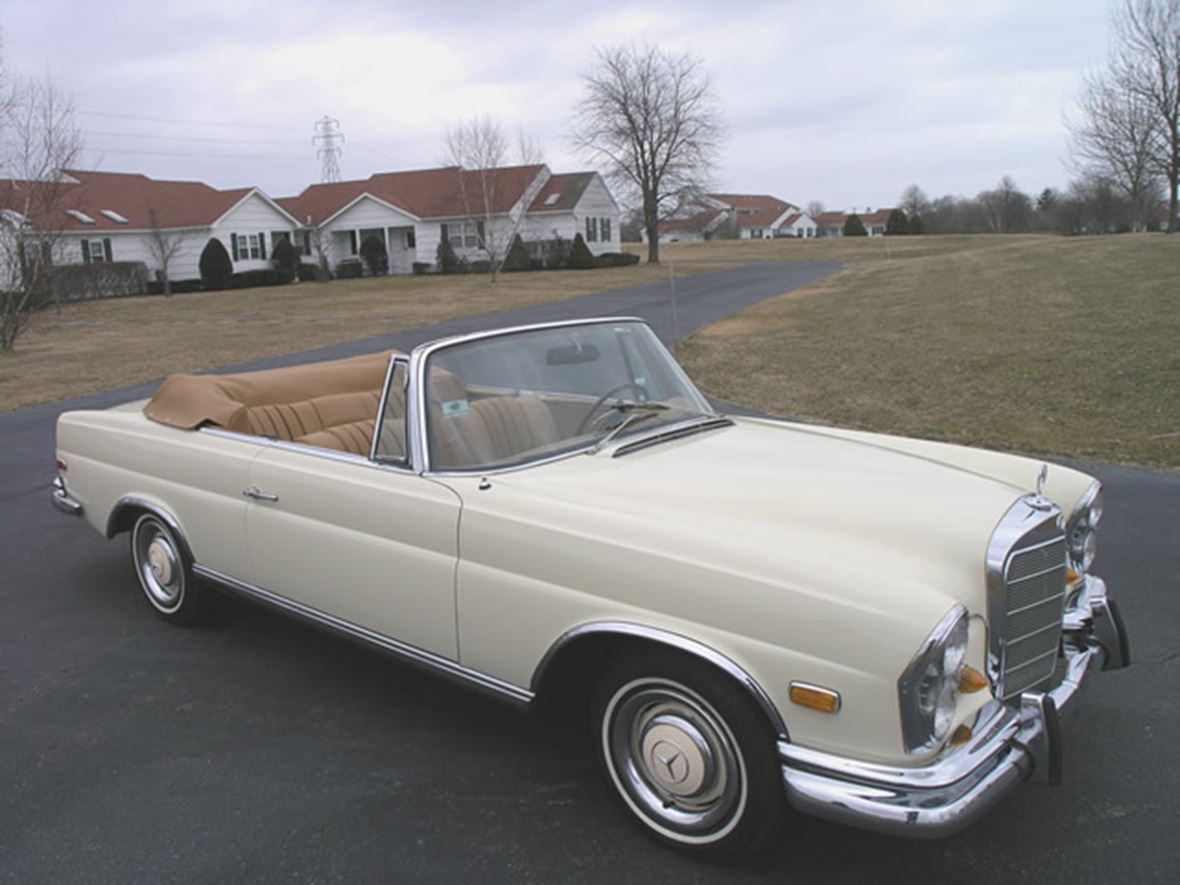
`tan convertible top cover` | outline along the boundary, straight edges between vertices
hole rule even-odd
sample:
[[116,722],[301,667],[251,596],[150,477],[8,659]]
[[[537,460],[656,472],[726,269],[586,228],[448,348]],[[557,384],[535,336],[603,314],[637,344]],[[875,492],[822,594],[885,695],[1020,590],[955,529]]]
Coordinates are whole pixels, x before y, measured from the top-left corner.
[[327,397],[337,399],[341,394],[370,393],[376,396],[383,386],[390,357],[394,350],[339,360],[305,364],[291,367],[227,375],[196,375],[176,374],[168,376],[144,409],[145,415],[154,421],[181,429],[194,429],[206,423],[241,433],[257,432],[250,411],[263,407],[309,402]]

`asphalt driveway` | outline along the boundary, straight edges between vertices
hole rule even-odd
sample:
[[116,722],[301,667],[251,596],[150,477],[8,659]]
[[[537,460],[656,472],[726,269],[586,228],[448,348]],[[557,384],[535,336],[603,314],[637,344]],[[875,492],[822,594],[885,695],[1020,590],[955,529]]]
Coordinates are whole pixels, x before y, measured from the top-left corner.
[[[1180,693],[1169,679],[1179,675],[1180,476],[1099,465],[1089,467],[1106,483],[1108,504],[1097,567],[1120,601],[1131,634],[1133,667],[1092,680],[1066,730],[1065,784],[1055,789],[1026,785],[968,833],[933,843],[909,842],[785,816],[768,851],[750,861],[726,868],[692,863],[649,842],[618,810],[593,765],[583,737],[397,662],[244,603],[228,600],[206,627],[179,630],[163,623],[141,602],[123,538],[110,542],[49,507],[53,421],[64,408],[104,406],[147,393],[151,385],[0,416],[0,880],[13,882],[332,881],[671,881],[1172,882],[1180,865],[1175,771],[1180,770]],[[329,358],[507,323],[619,314],[644,316],[666,340],[672,328],[665,287],[650,285],[319,350],[314,357]],[[835,269],[830,265],[760,265],[678,281],[681,334],[749,304],[812,281]]]

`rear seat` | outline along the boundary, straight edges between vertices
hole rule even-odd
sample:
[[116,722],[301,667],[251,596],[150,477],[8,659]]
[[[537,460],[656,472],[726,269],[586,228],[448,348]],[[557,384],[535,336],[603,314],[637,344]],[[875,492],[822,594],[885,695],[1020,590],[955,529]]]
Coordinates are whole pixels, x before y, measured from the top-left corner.
[[390,353],[381,353],[348,359],[232,375],[170,375],[143,410],[151,420],[185,429],[210,425],[245,434],[262,436],[361,455],[368,454]]

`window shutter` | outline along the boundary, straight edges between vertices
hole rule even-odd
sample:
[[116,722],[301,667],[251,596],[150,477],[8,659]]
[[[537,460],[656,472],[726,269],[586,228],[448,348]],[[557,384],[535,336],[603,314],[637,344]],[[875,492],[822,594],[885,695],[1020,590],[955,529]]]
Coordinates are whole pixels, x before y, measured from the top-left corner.
[[303,251],[305,256],[311,256],[312,253],[310,232],[304,230],[303,235]]
[[358,254],[358,239],[356,230],[349,230],[350,246],[350,254],[354,255]]
[[445,224],[441,224],[441,240],[445,242],[449,240],[449,234],[448,225],[444,223]]
[[103,244],[103,250],[106,262],[109,263],[113,261],[112,254],[111,238],[103,238],[102,242]]
[[231,259],[234,261],[238,260],[238,238],[236,233],[231,233]]
[[486,243],[485,232],[485,221],[477,221],[476,226],[477,230],[478,246],[484,247]]
[[91,263],[90,244],[86,238],[81,241],[81,248],[82,260],[85,265]]
[[266,244],[265,246],[266,239],[265,232],[259,231],[259,240],[260,258],[264,260],[266,259]]

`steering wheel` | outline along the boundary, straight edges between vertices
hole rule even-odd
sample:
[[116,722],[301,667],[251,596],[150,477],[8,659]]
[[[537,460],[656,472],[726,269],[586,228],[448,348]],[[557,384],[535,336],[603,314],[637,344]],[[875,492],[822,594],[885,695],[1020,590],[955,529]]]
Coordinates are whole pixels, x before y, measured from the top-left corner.
[[599,397],[583,418],[575,431],[575,435],[581,435],[592,423],[592,418],[610,398],[628,390],[633,390],[643,402],[651,399],[646,388],[641,384],[635,381],[623,383],[607,391]]

